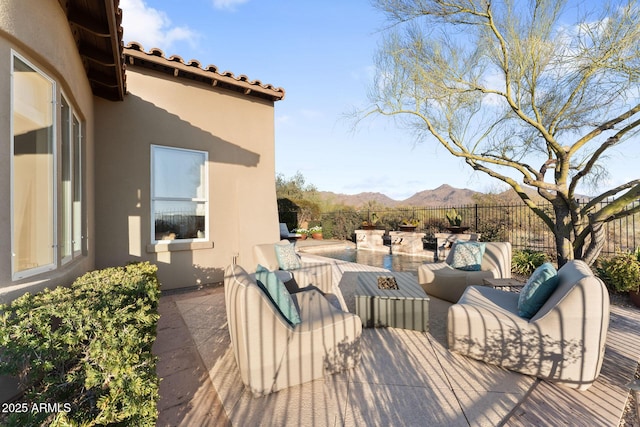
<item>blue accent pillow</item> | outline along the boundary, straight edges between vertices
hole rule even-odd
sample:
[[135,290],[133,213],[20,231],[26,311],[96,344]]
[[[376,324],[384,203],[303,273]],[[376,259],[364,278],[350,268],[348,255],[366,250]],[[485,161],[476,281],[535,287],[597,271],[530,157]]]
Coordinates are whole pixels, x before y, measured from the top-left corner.
[[277,277],[275,273],[270,271],[261,265],[258,265],[256,271],[256,280],[259,286],[261,285],[277,308],[289,323],[293,326],[301,323],[301,321],[298,310],[295,305],[294,302],[282,281]]
[[295,251],[295,247],[293,243],[283,244],[279,243],[275,245],[275,249],[276,255],[280,269],[285,270],[293,270],[301,268],[301,263],[300,259],[298,255]]
[[518,313],[521,317],[529,319],[533,317],[556,289],[559,284],[559,280],[556,269],[552,264],[547,262],[537,268],[528,280],[522,289],[518,301]]
[[485,252],[486,244],[481,242],[469,241],[465,241],[463,242],[456,242],[452,250],[453,250],[451,267],[461,270],[468,271],[480,271],[483,257]]

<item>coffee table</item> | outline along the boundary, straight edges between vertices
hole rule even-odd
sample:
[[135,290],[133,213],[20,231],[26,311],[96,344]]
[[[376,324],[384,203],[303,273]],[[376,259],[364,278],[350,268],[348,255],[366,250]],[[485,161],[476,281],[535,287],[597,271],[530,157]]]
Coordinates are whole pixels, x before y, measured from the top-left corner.
[[[428,331],[429,305],[429,298],[417,281],[416,276],[411,273],[395,272],[364,272],[358,274],[358,283],[355,291],[356,313],[361,319],[365,327],[393,327],[423,331]],[[394,276],[399,289],[378,289],[378,280],[380,276],[387,277]]]

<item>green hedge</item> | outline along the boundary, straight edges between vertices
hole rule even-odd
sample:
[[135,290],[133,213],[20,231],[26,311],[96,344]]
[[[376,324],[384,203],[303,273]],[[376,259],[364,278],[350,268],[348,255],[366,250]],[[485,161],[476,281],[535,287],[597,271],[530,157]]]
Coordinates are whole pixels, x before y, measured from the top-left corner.
[[25,395],[11,405],[5,405],[0,424],[5,425],[156,425],[159,378],[155,375],[157,358],[150,352],[155,339],[158,316],[159,285],[156,274],[157,268],[149,263],[140,263],[91,272],[77,279],[71,287],[60,287],[33,295],[27,293],[10,304],[0,307],[0,373],[19,377],[25,388]]

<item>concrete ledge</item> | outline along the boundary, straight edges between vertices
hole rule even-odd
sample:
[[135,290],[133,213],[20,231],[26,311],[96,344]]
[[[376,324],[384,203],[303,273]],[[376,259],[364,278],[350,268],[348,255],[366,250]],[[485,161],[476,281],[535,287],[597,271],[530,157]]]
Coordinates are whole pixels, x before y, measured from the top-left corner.
[[147,245],[146,249],[147,253],[159,253],[166,252],[187,251],[207,249],[210,249],[214,247],[214,242],[177,242],[175,243],[162,243]]

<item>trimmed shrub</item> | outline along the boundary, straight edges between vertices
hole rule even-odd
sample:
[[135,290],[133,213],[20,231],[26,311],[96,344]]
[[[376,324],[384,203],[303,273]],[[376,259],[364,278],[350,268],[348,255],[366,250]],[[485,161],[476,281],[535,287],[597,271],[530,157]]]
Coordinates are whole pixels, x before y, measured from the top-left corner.
[[531,275],[535,270],[538,267],[548,261],[548,257],[545,253],[529,249],[522,250],[517,250],[513,252],[512,259],[512,272],[520,275],[527,276]]
[[25,392],[13,407],[27,410],[2,415],[1,425],[156,425],[159,381],[156,374],[156,358],[150,351],[155,338],[158,318],[159,285],[156,274],[157,268],[149,262],[91,272],[77,279],[71,287],[59,287],[32,295],[28,293],[8,305],[0,306],[0,374],[18,376]]
[[596,273],[610,289],[617,292],[638,291],[640,283],[640,263],[638,259],[638,251],[634,252],[620,252],[608,259],[598,260],[596,268]]
[[348,240],[352,239],[353,234],[356,229],[360,228],[362,221],[359,214],[351,208],[344,208],[342,211],[334,212],[330,215],[325,215],[322,220],[323,234],[325,238],[330,238],[344,240]]

